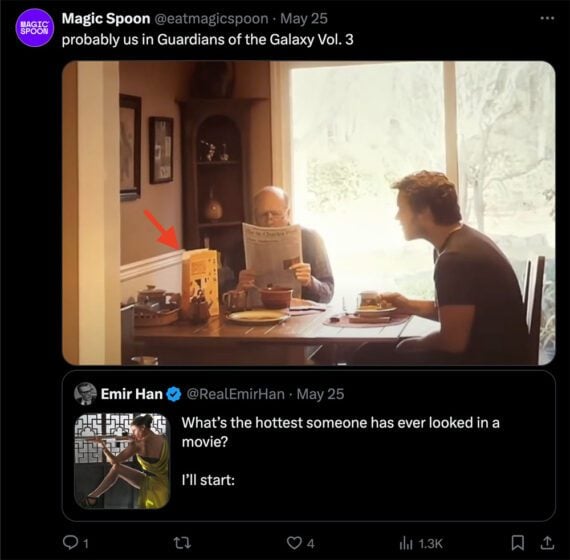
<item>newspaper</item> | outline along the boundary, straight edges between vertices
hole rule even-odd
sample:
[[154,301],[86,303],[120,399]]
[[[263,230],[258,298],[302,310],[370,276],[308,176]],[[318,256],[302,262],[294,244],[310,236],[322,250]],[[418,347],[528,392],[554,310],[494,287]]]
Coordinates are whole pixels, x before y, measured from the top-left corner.
[[269,285],[293,288],[293,297],[301,297],[301,285],[296,279],[293,271],[289,267],[302,261],[302,248],[301,225],[264,228],[242,223],[246,268],[255,272],[256,276],[256,286],[265,287]]

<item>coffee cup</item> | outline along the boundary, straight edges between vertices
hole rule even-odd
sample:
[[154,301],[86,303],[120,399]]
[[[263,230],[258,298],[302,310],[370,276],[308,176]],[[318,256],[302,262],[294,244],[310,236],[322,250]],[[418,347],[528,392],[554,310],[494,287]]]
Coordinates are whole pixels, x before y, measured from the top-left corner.
[[363,291],[358,294],[358,308],[365,307],[378,306],[380,299],[380,295],[378,291],[374,291],[370,290],[371,291]]
[[227,292],[222,295],[222,301],[225,308],[227,312],[233,312],[242,311],[247,309],[247,299],[248,293],[244,290],[232,290]]

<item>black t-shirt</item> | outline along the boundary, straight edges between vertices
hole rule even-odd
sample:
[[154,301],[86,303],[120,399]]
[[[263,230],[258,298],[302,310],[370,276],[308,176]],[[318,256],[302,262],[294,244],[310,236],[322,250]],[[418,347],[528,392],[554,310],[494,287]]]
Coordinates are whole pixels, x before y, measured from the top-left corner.
[[465,225],[462,228],[452,233],[437,256],[434,273],[437,305],[441,307],[448,305],[475,305],[475,315],[468,347],[461,363],[491,364],[528,364],[528,332],[520,288],[514,270],[501,250],[485,235]]

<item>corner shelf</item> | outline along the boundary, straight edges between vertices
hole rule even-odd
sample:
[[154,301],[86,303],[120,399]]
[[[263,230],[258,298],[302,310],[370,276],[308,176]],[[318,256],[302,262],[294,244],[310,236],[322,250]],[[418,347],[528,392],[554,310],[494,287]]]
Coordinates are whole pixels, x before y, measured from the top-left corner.
[[[210,248],[218,250],[222,255],[222,264],[241,238],[241,224],[248,221],[250,191],[249,151],[251,146],[250,133],[251,108],[258,102],[269,102],[269,98],[253,98],[203,99],[193,98],[178,102],[181,110],[183,185],[182,199],[183,205],[183,244],[186,249],[201,248],[207,243]],[[220,221],[210,222],[205,212],[209,202],[212,198],[218,202],[222,210]],[[227,154],[229,160],[219,160],[220,154]],[[211,161],[205,159],[210,154]],[[214,153],[208,152],[210,146]]]

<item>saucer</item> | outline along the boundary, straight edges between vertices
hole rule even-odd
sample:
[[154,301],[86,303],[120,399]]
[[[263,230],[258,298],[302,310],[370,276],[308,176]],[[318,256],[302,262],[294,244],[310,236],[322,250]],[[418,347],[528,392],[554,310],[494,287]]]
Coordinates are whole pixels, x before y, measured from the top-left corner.
[[355,315],[365,318],[371,318],[380,317],[392,314],[396,309],[396,307],[384,308],[376,308],[369,307],[365,308],[359,308],[355,311]]

